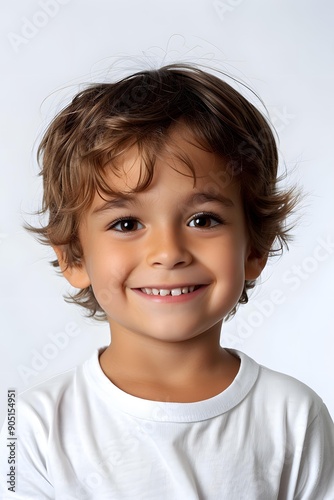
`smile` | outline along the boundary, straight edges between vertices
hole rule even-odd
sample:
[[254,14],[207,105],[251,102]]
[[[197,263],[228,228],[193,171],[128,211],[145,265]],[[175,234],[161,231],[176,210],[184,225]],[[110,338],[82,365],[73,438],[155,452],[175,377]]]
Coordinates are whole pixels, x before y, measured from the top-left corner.
[[133,288],[132,291],[142,297],[146,301],[161,304],[175,304],[190,302],[205,293],[209,286],[208,284],[202,284],[200,285],[177,285],[170,287],[165,286],[162,288],[155,286],[139,288]]
[[197,286],[191,285],[193,286],[178,287],[169,289],[163,288],[164,289],[152,288],[141,288],[140,290],[144,293],[148,295],[163,296],[169,296],[167,295],[175,296],[179,296],[183,294],[187,294],[192,292],[198,289],[201,285],[195,285]]

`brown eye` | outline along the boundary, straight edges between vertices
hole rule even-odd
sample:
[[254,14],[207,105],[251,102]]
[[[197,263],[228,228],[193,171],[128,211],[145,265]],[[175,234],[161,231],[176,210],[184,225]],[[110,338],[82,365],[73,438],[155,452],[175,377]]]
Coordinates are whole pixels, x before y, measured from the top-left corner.
[[195,219],[194,220],[194,225],[197,227],[209,227],[211,226],[211,222],[210,218],[202,216],[203,217],[198,217]]
[[109,229],[111,229],[120,232],[133,232],[143,227],[136,219],[130,218],[123,218],[125,219],[120,219],[112,224]]
[[191,227],[200,228],[211,228],[218,225],[218,224],[222,224],[222,221],[216,216],[209,214],[200,214],[193,217],[193,219],[187,224]]

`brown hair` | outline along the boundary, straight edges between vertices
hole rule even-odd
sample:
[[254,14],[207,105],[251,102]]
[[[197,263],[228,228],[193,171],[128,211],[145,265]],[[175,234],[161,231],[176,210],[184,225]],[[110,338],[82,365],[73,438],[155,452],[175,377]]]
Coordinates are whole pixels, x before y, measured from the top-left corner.
[[[39,146],[38,157],[41,162],[44,187],[43,204],[39,214],[48,214],[48,222],[45,226],[36,228],[29,225],[29,230],[37,234],[42,242],[51,245],[65,247],[67,266],[80,266],[83,254],[78,235],[80,219],[92,202],[95,192],[107,195],[112,192],[105,179],[106,166],[133,145],[137,145],[142,163],[142,176],[135,191],[144,190],[152,180],[156,156],[161,148],[167,145],[170,128],[181,121],[187,125],[194,136],[204,148],[221,156],[227,165],[220,178],[213,179],[211,189],[218,189],[236,177],[240,185],[246,220],[253,251],[257,256],[270,255],[282,251],[289,239],[289,229],[286,225],[286,218],[295,207],[298,197],[293,189],[284,191],[278,189],[278,156],[275,138],[265,117],[244,97],[225,81],[207,72],[192,66],[173,64],[156,70],[142,71],[127,77],[115,83],[94,84],[77,94],[69,105],[56,116],[48,128]],[[90,286],[66,299],[77,303],[89,310],[89,315],[99,319],[107,319],[96,299]],[[246,281],[239,303],[248,302],[247,290],[254,287],[256,281]],[[189,158],[182,158],[187,164],[195,177]],[[228,316],[235,314],[236,306]],[[57,259],[52,264],[59,267]]]

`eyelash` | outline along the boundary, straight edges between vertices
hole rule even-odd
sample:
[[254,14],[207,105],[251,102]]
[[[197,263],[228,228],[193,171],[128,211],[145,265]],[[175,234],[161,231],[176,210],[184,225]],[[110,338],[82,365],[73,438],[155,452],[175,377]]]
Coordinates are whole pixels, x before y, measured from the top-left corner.
[[[190,220],[187,225],[191,222],[197,219],[206,217],[211,219],[218,223],[211,226],[202,228],[197,226],[200,229],[211,229],[219,225],[224,225],[227,223],[223,219],[216,214],[209,212],[201,212],[192,216]],[[114,230],[120,232],[126,233],[135,232],[135,230],[125,231],[114,229],[117,225],[123,222],[128,222],[130,221],[139,222],[137,218],[133,216],[129,215],[130,216],[121,217],[116,220],[110,225],[108,226],[108,230]],[[188,226],[191,227],[196,227],[196,226]]]
[[[217,226],[218,225],[224,225],[227,223],[221,217],[214,213],[210,212],[200,212],[200,213],[193,215],[189,222],[193,221],[197,218],[205,218],[203,217],[209,218],[213,220],[218,223],[212,226],[204,228],[205,229],[210,229]],[[190,226],[193,227],[195,226]],[[196,227],[199,228],[201,227]]]
[[130,215],[130,216],[121,217],[115,220],[112,224],[108,226],[108,230],[114,230],[120,232],[135,232],[133,231],[121,231],[114,228],[116,227],[119,223],[131,221],[138,222],[138,219],[135,217]]

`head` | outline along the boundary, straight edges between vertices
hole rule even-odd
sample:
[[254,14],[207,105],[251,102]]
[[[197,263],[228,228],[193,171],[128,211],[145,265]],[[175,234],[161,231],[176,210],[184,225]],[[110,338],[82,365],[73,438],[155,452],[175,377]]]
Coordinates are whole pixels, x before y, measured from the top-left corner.
[[[92,85],[74,97],[73,101],[57,115],[45,133],[39,149],[44,186],[43,211],[48,213],[48,224],[41,228],[30,228],[55,249],[58,257],[52,264],[68,274],[82,268],[84,256],[80,229],[97,196],[106,200],[123,189],[123,194],[142,193],[149,190],[155,178],[157,165],[162,168],[163,159],[169,157],[165,167],[191,177],[195,190],[199,171],[192,155],[192,146],[216,158],[215,169],[209,161],[207,171],[201,170],[200,175],[205,177],[206,193],[217,196],[230,187],[239,192],[247,236],[249,255],[258,262],[257,271],[246,275],[237,303],[233,304],[227,316],[234,315],[238,304],[248,302],[248,290],[252,288],[268,257],[281,250],[288,240],[286,219],[297,201],[292,191],[285,192],[278,189],[278,155],[274,136],[266,119],[252,104],[226,82],[213,75],[191,66],[175,64],[156,70],[138,72],[118,82]],[[87,280],[78,280],[78,292],[71,299],[88,310],[91,317],[106,319],[105,311]],[[124,160],[135,151],[137,174],[127,186],[119,182],[110,182],[111,178],[120,180],[124,174]],[[182,130],[182,137],[191,147],[183,147],[177,137]]]

